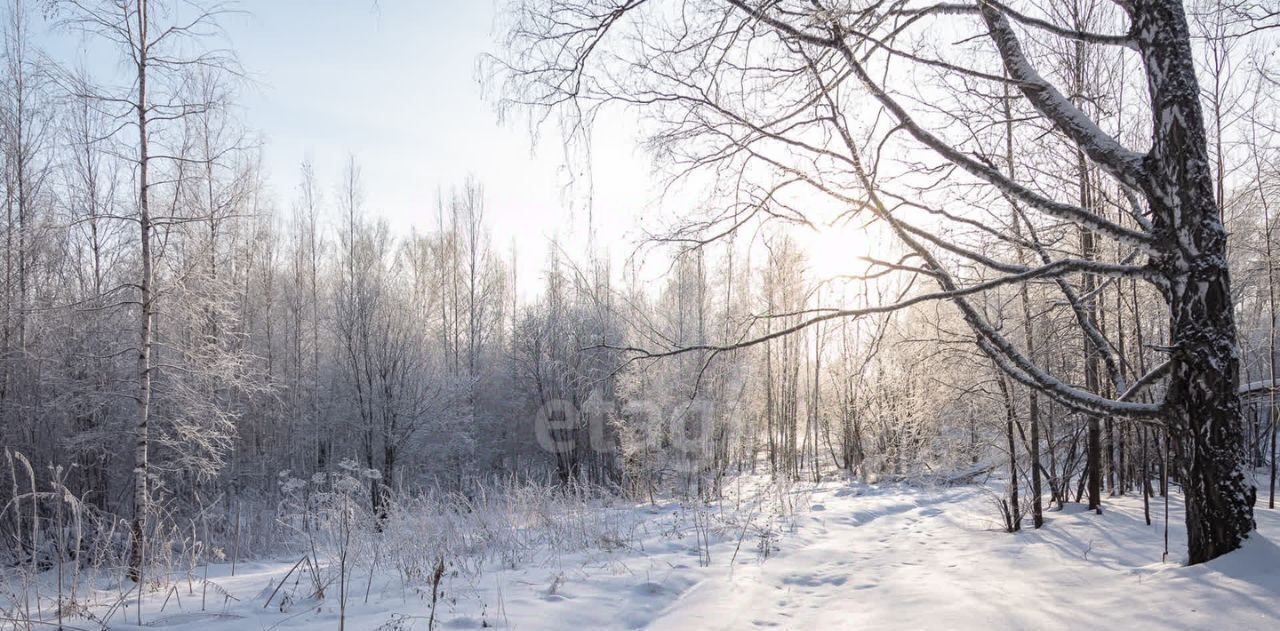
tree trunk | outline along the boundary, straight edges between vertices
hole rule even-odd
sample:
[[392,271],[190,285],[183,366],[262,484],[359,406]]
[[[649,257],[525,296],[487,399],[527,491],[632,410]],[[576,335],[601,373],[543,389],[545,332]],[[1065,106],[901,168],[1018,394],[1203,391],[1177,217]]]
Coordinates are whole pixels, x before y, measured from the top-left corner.
[[[1254,424],[1256,429],[1266,431],[1264,427],[1269,429],[1270,438],[1269,459],[1269,485],[1268,508],[1274,509],[1277,474],[1276,452],[1277,448],[1276,351],[1276,309],[1275,264],[1273,256],[1273,226],[1267,194],[1262,185],[1261,170],[1259,168],[1258,179],[1259,197],[1263,213],[1264,231],[1264,250],[1267,272],[1268,356],[1267,360],[1268,372],[1267,425]],[[1254,442],[1258,447],[1254,455],[1255,466],[1261,466],[1261,449],[1267,436],[1263,434]],[[1255,414],[1260,415],[1260,410],[1255,407]]]
[[1144,161],[1150,177],[1147,192],[1157,243],[1167,244],[1151,263],[1169,279],[1163,293],[1170,306],[1172,361],[1166,403],[1170,437],[1176,457],[1175,467],[1184,489],[1189,563],[1204,562],[1238,548],[1254,527],[1253,510],[1256,490],[1244,474],[1243,420],[1238,392],[1239,360],[1226,254],[1226,234],[1215,199],[1188,28],[1181,1],[1172,0],[1143,0],[1132,3],[1133,28],[1145,66],[1154,112],[1152,149]]
[[138,379],[137,414],[134,459],[134,512],[131,524],[131,549],[129,561],[129,578],[140,582],[142,569],[145,526],[148,508],[148,474],[149,420],[151,392],[151,353],[154,306],[152,289],[153,275],[151,244],[151,221],[149,209],[147,110],[147,1],[138,0],[137,11],[139,52],[136,65],[138,92],[136,111],[139,139],[138,153],[139,217],[141,257],[140,302],[141,307],[137,375]]
[[[1088,414],[1087,421],[1086,470],[1088,501],[1088,509],[1101,513],[1102,463],[1101,427],[1102,421],[1097,414]],[[1101,382],[1099,372],[1099,350],[1086,334],[1083,338],[1086,387],[1089,392],[1101,393]],[[1097,323],[1096,300],[1090,296],[1094,291],[1096,280],[1094,274],[1083,274],[1084,279],[1082,293],[1089,297],[1086,307],[1090,323]],[[1093,259],[1095,250],[1093,232],[1088,230],[1081,230],[1082,258],[1089,260]],[[1082,174],[1082,197],[1087,197],[1087,184]]]
[[[1043,524],[1043,513],[1040,446],[1040,420],[1039,393],[1033,388],[1028,390],[1028,420],[1030,428],[1029,455],[1031,462],[1031,483],[1033,528],[1040,529]],[[1037,355],[1028,284],[1023,283],[1019,289],[1024,337],[1028,356],[1034,359]],[[1014,176],[1016,163],[1014,146],[1013,117],[1011,107],[1010,88],[1007,83],[1004,88],[1003,111],[1006,131],[1005,144],[1007,167],[1010,177]],[[1021,219],[1015,208],[1011,221],[1014,236],[1022,238]],[[1022,265],[1026,265],[1026,255],[1024,247],[1018,247],[1017,252],[1018,263]],[[972,447],[976,442],[976,432],[971,429],[971,448],[975,465],[977,460],[977,452]]]
[[1020,530],[1021,520],[1019,494],[1019,485],[1014,434],[1016,411],[1013,398],[1004,376],[998,373],[997,382],[1005,404],[1006,420],[1006,433],[1010,473],[1007,524],[1007,532],[1016,532]]

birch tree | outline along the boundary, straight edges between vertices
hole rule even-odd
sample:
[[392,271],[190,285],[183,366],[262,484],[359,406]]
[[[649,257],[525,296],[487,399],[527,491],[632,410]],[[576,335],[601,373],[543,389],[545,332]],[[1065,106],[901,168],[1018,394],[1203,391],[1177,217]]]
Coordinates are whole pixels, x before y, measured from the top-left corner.
[[[607,104],[626,103],[638,110],[659,159],[675,165],[675,175],[698,172],[738,185],[721,188],[756,200],[747,211],[712,213],[711,235],[745,220],[748,213],[806,213],[823,203],[880,221],[895,234],[909,262],[878,265],[931,279],[938,287],[896,303],[856,309],[832,307],[742,344],[763,343],[827,320],[864,316],[930,300],[949,300],[968,325],[980,350],[1009,377],[1078,412],[1163,427],[1170,435],[1185,496],[1189,562],[1200,563],[1236,549],[1254,528],[1252,508],[1257,491],[1245,475],[1237,342],[1224,229],[1214,187],[1188,19],[1180,0],[1120,0],[1110,7],[1114,30],[1086,30],[1061,21],[1036,2],[871,2],[828,0],[518,0],[511,5],[507,52],[490,66],[508,107],[542,121],[561,121],[568,141],[581,140],[594,113]],[[1112,212],[1055,196],[1032,179],[1000,169],[993,139],[963,133],[976,94],[1012,87],[1023,125],[1076,150],[1122,200]],[[1055,372],[985,317],[975,296],[999,286],[1045,281],[1055,283],[1077,314],[1078,325],[1099,356],[1109,397]],[[1054,39],[1121,50],[1138,64],[1150,107],[1134,121],[1147,131],[1130,139],[1110,132],[1065,94],[1068,88],[1036,67],[1037,50]],[[1142,375],[1123,363],[1087,308],[1093,294],[1081,278],[1097,278],[1099,287],[1130,278],[1160,296],[1169,324],[1163,360]],[[1051,222],[1072,226],[1125,253],[1116,261],[1056,254],[1027,265],[1003,253],[986,254],[949,230],[958,227],[1006,245],[1030,244],[1013,233],[1007,221],[984,221],[980,209],[994,201],[1022,208],[1033,228]],[[949,179],[967,183],[972,195],[942,200],[927,183]],[[708,349],[694,347],[630,349],[650,358]],[[995,274],[980,281],[965,273],[975,265]]]
[[133,170],[136,192],[135,213],[126,219],[137,226],[139,270],[137,280],[130,285],[136,290],[137,319],[136,411],[131,529],[130,579],[141,580],[149,497],[149,459],[152,386],[156,368],[153,362],[154,329],[157,310],[156,275],[156,232],[182,219],[154,213],[157,162],[183,163],[180,155],[157,153],[153,144],[165,128],[212,106],[208,103],[190,99],[183,92],[184,79],[194,68],[218,73],[232,70],[235,62],[226,51],[199,46],[190,47],[218,34],[217,19],[228,10],[223,5],[159,0],[57,0],[54,4],[66,26],[89,34],[116,50],[128,70],[122,78],[122,87],[87,95],[116,110],[116,125],[135,131],[132,141],[121,139]]

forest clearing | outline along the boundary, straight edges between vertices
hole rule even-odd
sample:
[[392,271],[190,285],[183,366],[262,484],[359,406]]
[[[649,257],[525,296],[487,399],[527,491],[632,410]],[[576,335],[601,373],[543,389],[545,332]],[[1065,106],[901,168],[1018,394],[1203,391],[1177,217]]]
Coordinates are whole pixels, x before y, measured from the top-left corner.
[[1280,2],[1272,0],[277,0],[0,0],[0,631],[134,629],[821,629],[1272,628],[1278,621],[1279,330]]

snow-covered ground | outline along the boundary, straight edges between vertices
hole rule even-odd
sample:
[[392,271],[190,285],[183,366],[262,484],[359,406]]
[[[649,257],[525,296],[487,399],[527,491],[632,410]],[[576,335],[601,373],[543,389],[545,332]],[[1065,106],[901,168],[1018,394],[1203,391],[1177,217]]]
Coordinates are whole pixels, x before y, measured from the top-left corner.
[[[639,519],[634,542],[621,549],[549,557],[539,564],[506,570],[490,568],[475,577],[445,576],[437,628],[596,629],[911,629],[1102,628],[1257,629],[1280,628],[1280,548],[1280,511],[1258,510],[1259,530],[1243,550],[1203,566],[1184,568],[1180,506],[1171,506],[1170,558],[1163,563],[1162,503],[1152,499],[1153,526],[1143,523],[1141,498],[1108,498],[1101,517],[1069,505],[1068,511],[1048,513],[1045,528],[1010,535],[999,531],[991,491],[978,487],[919,489],[906,486],[827,483],[816,488],[787,490],[783,500],[797,503],[795,514],[778,513],[776,501],[693,510],[677,504],[606,509],[634,511]],[[299,604],[284,613],[276,603],[263,607],[273,587],[296,562],[242,563],[233,578],[225,566],[210,569],[210,580],[237,600],[209,594],[205,613],[183,583],[160,612],[166,594],[157,594],[143,607],[146,627],[240,631],[248,629],[337,629],[339,616],[333,594],[319,607]],[[357,571],[346,616],[346,629],[427,629],[430,594],[403,590],[391,574],[375,575],[372,584]],[[119,609],[110,621],[112,629],[130,629],[136,612]],[[92,623],[76,621],[74,627],[96,628]]]
[[[1171,562],[1162,564],[1163,530],[1157,518],[1150,528],[1143,523],[1141,499],[1111,499],[1102,517],[1068,506],[1068,512],[1049,513],[1045,529],[1010,535],[996,532],[990,499],[974,489],[933,491],[852,488],[820,492],[804,526],[776,559],[704,579],[653,622],[653,629],[735,629],[758,628],[811,629],[861,628],[872,629],[1068,629],[1087,623],[1093,628],[1276,628],[1280,623],[1280,550],[1262,535],[1228,558],[1199,568],[1180,568],[1182,528],[1171,528]],[[1261,533],[1280,534],[1280,518],[1275,511],[1259,511]],[[1174,510],[1170,519],[1181,521],[1180,511]]]

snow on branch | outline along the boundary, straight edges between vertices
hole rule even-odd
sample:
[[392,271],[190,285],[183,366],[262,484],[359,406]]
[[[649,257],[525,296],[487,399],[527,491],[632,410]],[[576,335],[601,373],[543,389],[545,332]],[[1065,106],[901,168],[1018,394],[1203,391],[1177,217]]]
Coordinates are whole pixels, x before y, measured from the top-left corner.
[[1044,197],[1007,177],[994,168],[971,157],[922,127],[912,116],[869,75],[847,43],[840,39],[835,45],[865,89],[892,114],[899,123],[911,136],[943,157],[975,176],[987,181],[1009,195],[1047,214],[1089,229],[1131,246],[1150,253],[1156,251],[1150,234],[1117,224],[1083,208]]
[[1063,27],[1046,20],[1027,15],[1017,11],[1005,4],[994,0],[985,0],[980,3],[952,3],[944,2],[918,7],[894,9],[886,13],[891,16],[917,19],[929,16],[960,15],[977,15],[981,12],[979,4],[993,6],[1018,23],[1067,39],[1101,45],[1118,46],[1136,49],[1136,43],[1130,35],[1103,34]]
[[1017,81],[1017,85],[1028,101],[1060,131],[1068,137],[1094,161],[1123,184],[1136,189],[1145,189],[1147,179],[1142,154],[1128,149],[1104,131],[1081,110],[1035,70],[1023,51],[1017,35],[1004,13],[988,3],[984,3],[981,12],[990,30],[990,36],[999,52],[1009,76]]

